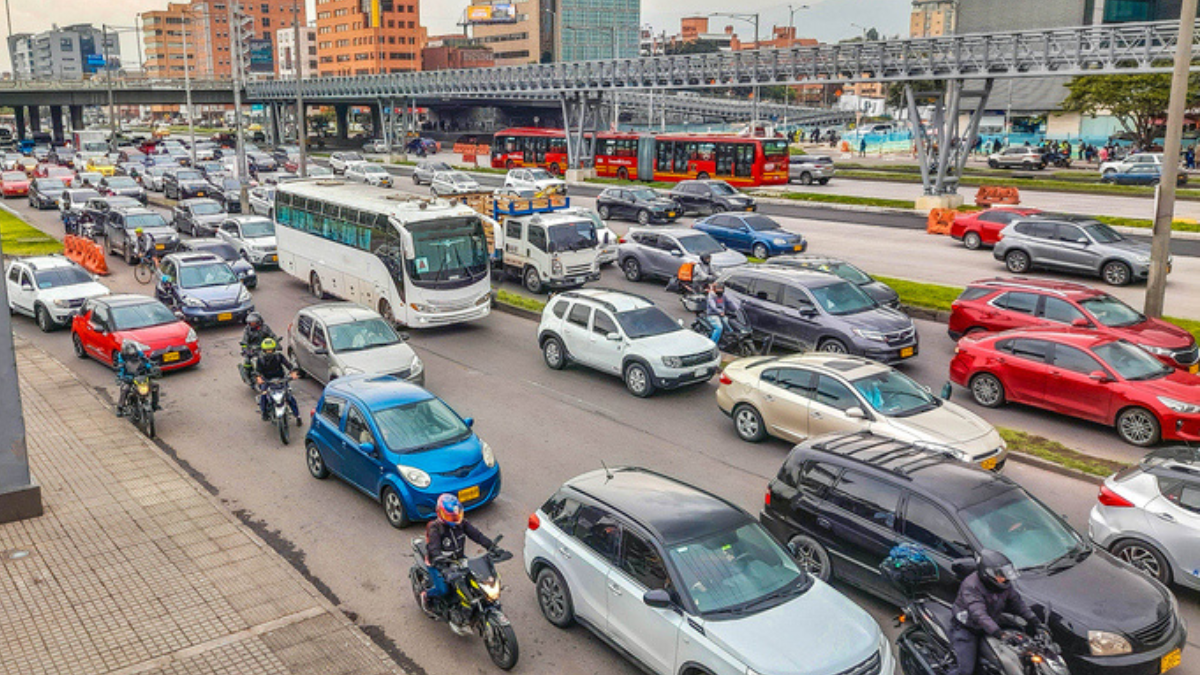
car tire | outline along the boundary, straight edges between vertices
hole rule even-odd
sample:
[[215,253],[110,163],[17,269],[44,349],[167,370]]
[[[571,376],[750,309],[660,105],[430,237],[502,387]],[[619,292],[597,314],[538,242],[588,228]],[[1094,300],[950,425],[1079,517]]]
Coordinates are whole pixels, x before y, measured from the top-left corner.
[[325,295],[320,278],[316,271],[310,272],[309,287],[310,293],[319,300],[324,299]]
[[88,356],[78,333],[72,332],[72,343],[75,356],[80,359],[86,359]]
[[1115,543],[1110,550],[1111,554],[1124,562],[1154,578],[1164,585],[1170,585],[1172,581],[1172,571],[1170,565],[1163,554],[1155,547],[1140,540],[1126,539]]
[[1117,173],[1115,169],[1107,169],[1102,172],[1102,180],[1106,180],[1111,181],[1116,174]]
[[723,213],[727,211],[727,207],[722,204],[717,204],[712,207],[712,213],[716,214]]
[[1130,268],[1126,263],[1118,261],[1111,261],[1102,266],[1101,275],[1106,284],[1117,286],[1124,286],[1132,283],[1132,272]]
[[802,534],[797,534],[789,539],[787,548],[798,565],[811,575],[828,583],[832,577],[832,567],[831,558],[825,547],[812,537]]
[[697,175],[696,180],[707,180],[711,177],[707,174],[707,172],[701,172]]
[[620,167],[617,172],[617,179],[624,181],[629,181],[629,171],[624,167]]
[[1031,267],[1031,261],[1029,256],[1024,250],[1011,250],[1005,256],[1005,265],[1009,272],[1015,274],[1022,274],[1028,272]]
[[963,235],[963,243],[966,249],[974,251],[982,248],[982,241],[981,237],[977,232],[969,231]]
[[752,248],[752,253],[753,257],[763,260],[769,259],[769,251],[765,244],[757,243]]
[[44,306],[40,304],[35,305],[34,317],[39,328],[42,332],[47,333],[53,332],[57,326],[54,320]]
[[1125,442],[1138,447],[1149,447],[1158,443],[1161,437],[1161,424],[1152,411],[1139,406],[1135,406],[1124,409],[1116,418],[1115,426],[1119,436]]
[[803,172],[800,177],[800,183],[803,185],[808,186],[813,183],[813,179],[812,175],[808,172]]
[[979,373],[970,379],[969,384],[972,399],[981,406],[989,408],[998,408],[1004,404],[1006,398],[1003,383],[994,375],[990,373]]
[[316,444],[310,441],[306,446],[306,462],[310,475],[316,479],[322,480],[328,477],[330,473]]
[[536,295],[542,293],[544,289],[544,285],[537,270],[533,267],[527,267],[522,276],[522,283],[526,290]]
[[828,184],[830,180],[829,178],[822,178],[817,181],[819,185],[823,186]]
[[547,566],[541,569],[536,576],[535,582],[538,605],[544,618],[555,627],[565,629],[573,625],[574,621],[573,603],[569,588],[563,578],[554,568]]
[[736,433],[741,440],[752,443],[762,442],[767,436],[765,424],[761,415],[751,404],[739,404],[732,410],[732,416]]
[[611,216],[611,209],[606,205],[600,205],[597,210],[598,213],[602,220],[609,220]]
[[643,364],[635,361],[626,366],[623,375],[623,380],[628,391],[635,396],[641,398],[646,398],[652,395],[655,390],[650,370]]
[[380,500],[383,507],[385,517],[390,525],[397,529],[402,529],[408,525],[410,521],[404,508],[403,501],[393,487],[388,486],[383,489]]
[[999,165],[997,161],[990,159],[989,158],[988,163],[989,168],[994,169],[998,169]]
[[643,277],[639,261],[635,257],[630,257],[621,263],[621,267],[625,274],[626,279],[631,282],[637,282],[641,281]]
[[636,217],[638,224],[644,226],[649,224],[651,219],[649,211],[645,209],[638,210],[637,217]]
[[564,345],[558,337],[551,336],[544,341],[542,347],[543,357],[548,368],[555,370],[562,370],[568,363],[568,359]]
[[825,338],[818,343],[818,351],[827,353],[840,354],[848,354],[849,352],[846,345],[841,340],[834,338]]

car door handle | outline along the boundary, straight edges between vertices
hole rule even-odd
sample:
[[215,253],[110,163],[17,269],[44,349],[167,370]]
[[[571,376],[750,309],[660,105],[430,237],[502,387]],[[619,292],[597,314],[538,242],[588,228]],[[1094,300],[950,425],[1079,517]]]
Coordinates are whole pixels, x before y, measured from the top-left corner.
[[815,411],[811,411],[811,415],[813,419],[823,419],[823,415],[819,412]]
[[570,551],[565,546],[560,546],[558,549],[559,554],[563,556],[563,557],[567,559],[571,559],[572,555]]
[[611,581],[608,585],[609,590],[615,595],[619,596],[623,594],[622,589],[616,584]]
[[772,402],[775,400],[775,396],[768,394],[767,393],[764,397],[767,401]]
[[1169,513],[1163,512],[1154,514],[1160,519],[1169,522],[1175,522],[1174,516]]
[[823,517],[818,517],[816,522],[819,527],[826,529],[831,529],[832,525],[830,521]]

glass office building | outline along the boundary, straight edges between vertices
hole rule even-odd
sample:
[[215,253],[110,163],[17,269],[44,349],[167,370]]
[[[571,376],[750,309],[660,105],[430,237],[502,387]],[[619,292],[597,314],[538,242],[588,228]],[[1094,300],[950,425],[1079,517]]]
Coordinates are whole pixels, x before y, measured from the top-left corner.
[[555,0],[555,27],[557,31],[558,61],[578,61],[616,58],[637,58],[639,54],[640,24],[640,0]]

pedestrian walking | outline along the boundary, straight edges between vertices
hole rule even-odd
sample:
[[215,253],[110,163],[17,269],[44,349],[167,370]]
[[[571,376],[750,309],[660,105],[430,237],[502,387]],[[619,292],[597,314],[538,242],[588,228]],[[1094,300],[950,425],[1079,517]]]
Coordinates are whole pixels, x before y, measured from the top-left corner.
[[861,137],[859,145],[859,157],[865,157],[866,152],[867,144],[865,137]]

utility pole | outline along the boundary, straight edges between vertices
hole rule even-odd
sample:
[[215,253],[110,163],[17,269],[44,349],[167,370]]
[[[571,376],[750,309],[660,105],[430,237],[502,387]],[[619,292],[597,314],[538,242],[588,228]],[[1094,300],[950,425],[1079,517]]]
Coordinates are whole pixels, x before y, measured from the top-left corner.
[[243,84],[242,59],[242,44],[240,10],[238,3],[232,1],[228,3],[228,23],[231,28],[230,35],[230,48],[234,101],[236,152],[237,170],[241,187],[239,200],[244,210],[248,204],[248,186],[249,176],[244,145],[241,92]]
[[[788,5],[789,17],[789,43],[788,48],[794,48],[796,39],[795,36],[794,17],[796,13],[809,9],[809,5],[802,5],[795,7]],[[790,97],[791,85],[785,85],[784,118],[784,122],[783,126],[786,132],[788,117],[788,108]],[[789,139],[792,136],[788,134]]]
[[107,24],[102,24],[102,34],[104,65],[106,73],[106,82],[110,123],[110,137],[109,141],[110,149],[115,149],[117,140],[117,126],[114,101],[114,96],[112,80],[112,71],[111,64],[109,60],[109,49],[108,28]]
[[[189,131],[189,148],[192,168],[196,167],[196,148],[192,94],[190,80],[190,53],[188,47],[188,34],[190,23],[190,14],[192,5],[188,5],[188,9],[183,14],[182,32],[184,59],[184,70],[187,116]],[[169,54],[169,28],[166,32],[168,49]]]
[[1189,70],[1191,59],[1195,17],[1197,13],[1197,0],[1182,0],[1180,21],[1168,109],[1166,133],[1160,185],[1157,190],[1153,230],[1150,271],[1144,308],[1144,314],[1157,318],[1162,316],[1164,304],[1168,262],[1170,254],[1170,239],[1173,220],[1184,116],[1189,91]]
[[301,29],[299,21],[299,0],[294,0],[293,7],[294,45],[293,51],[295,66],[296,98],[296,119],[297,137],[299,152],[299,177],[307,177],[307,122],[304,110],[302,86],[303,72],[303,64],[307,59],[307,51],[302,49],[301,38]]
[[[760,13],[725,13],[719,12],[710,14],[709,17],[718,16],[725,17],[752,23],[754,27],[755,39],[754,45],[756,51],[760,50],[760,37],[759,33],[760,19]],[[759,89],[758,85],[754,85],[752,91],[752,116],[750,132],[753,137],[755,128],[758,122],[759,106]]]

